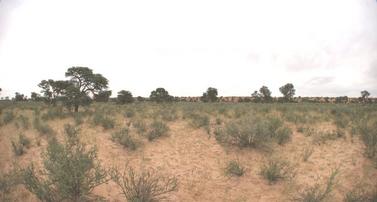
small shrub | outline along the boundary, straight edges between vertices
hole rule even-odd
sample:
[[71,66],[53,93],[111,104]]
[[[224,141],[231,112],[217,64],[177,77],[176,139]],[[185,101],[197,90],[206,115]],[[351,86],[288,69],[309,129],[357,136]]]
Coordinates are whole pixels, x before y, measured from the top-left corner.
[[136,120],[132,122],[133,127],[137,128],[136,129],[138,134],[142,135],[146,132],[147,128],[147,127],[144,121],[142,120]]
[[34,128],[42,135],[47,135],[49,137],[53,136],[55,133],[55,132],[46,122],[45,124],[41,123],[40,119],[39,118],[35,118],[33,124]]
[[217,117],[216,119],[216,123],[217,125],[221,125],[222,123],[222,122],[221,118]]
[[233,160],[229,162],[228,163],[225,170],[226,174],[232,176],[242,176],[244,174],[245,170],[245,168],[241,166],[239,162],[234,160]]
[[137,148],[137,144],[135,140],[129,135],[129,130],[128,128],[124,128],[119,131],[113,133],[112,136],[112,141],[117,142],[125,147],[130,149],[131,150],[135,150]]
[[[108,181],[107,176],[107,171],[103,170],[97,160],[97,152],[95,148],[96,147],[88,148],[84,144],[80,142],[78,135],[78,130],[69,125],[65,125],[65,130],[67,134],[65,143],[63,144],[59,143],[56,139],[52,139],[49,143],[46,151],[43,155],[43,170],[35,170],[34,166],[30,166],[23,170],[23,183],[27,189],[42,201],[72,201],[76,202],[83,201],[87,201],[92,198],[92,190],[96,187]],[[37,175],[39,172],[42,176]]]
[[178,188],[178,181],[176,177],[167,177],[159,175],[156,171],[152,170],[142,171],[138,174],[132,167],[127,167],[122,173],[115,169],[111,172],[111,176],[114,182],[121,188],[122,192],[127,201],[136,202],[149,202],[162,200],[166,198],[166,194],[170,192],[176,191]]
[[28,129],[30,125],[29,120],[29,118],[22,115],[21,115],[17,118],[16,127],[18,128],[20,127],[24,129]]
[[278,180],[285,179],[292,176],[290,175],[294,173],[293,172],[288,162],[282,160],[276,159],[270,159],[269,161],[262,166],[260,174],[267,180],[269,181],[269,184],[272,184],[278,181]]
[[115,121],[112,119],[107,117],[100,113],[96,113],[93,118],[93,121],[94,125],[99,125],[103,127],[105,129],[110,129],[115,127]]
[[151,128],[147,135],[149,141],[153,141],[155,139],[164,135],[168,132],[169,129],[167,125],[164,123],[160,121],[154,121],[150,126]]
[[18,135],[18,139],[15,143],[15,141],[11,141],[12,147],[14,152],[16,156],[20,156],[24,154],[26,149],[28,149],[30,146],[30,139],[23,135],[24,134],[20,134]]
[[292,133],[292,130],[290,128],[286,127],[281,127],[276,130],[276,138],[279,145],[280,143],[280,145],[285,143],[289,141],[291,137]]
[[135,111],[130,109],[131,110],[127,110],[125,113],[125,115],[127,118],[131,118],[135,116]]
[[294,200],[296,201],[303,202],[321,202],[326,200],[329,198],[332,191],[336,182],[335,183],[335,178],[338,174],[338,169],[337,169],[333,171],[327,181],[326,186],[325,188],[322,188],[320,184],[316,184],[313,186],[306,189],[300,193],[298,195]]
[[193,114],[190,118],[191,118],[191,123],[193,127],[198,128],[204,127],[208,125],[209,125],[209,117],[206,115],[197,114]]

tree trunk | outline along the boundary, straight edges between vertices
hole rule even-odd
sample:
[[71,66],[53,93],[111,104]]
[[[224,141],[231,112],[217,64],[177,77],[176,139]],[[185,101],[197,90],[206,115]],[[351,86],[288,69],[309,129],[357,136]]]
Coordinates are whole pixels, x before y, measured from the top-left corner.
[[75,112],[78,112],[79,108],[79,105],[76,104],[75,107]]

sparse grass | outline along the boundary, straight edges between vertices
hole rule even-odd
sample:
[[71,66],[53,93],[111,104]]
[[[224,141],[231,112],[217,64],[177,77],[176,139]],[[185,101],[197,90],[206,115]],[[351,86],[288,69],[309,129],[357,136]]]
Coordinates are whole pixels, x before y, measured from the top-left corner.
[[376,202],[377,200],[377,190],[376,188],[372,189],[367,186],[356,185],[358,186],[347,192],[344,198],[344,202]]
[[135,140],[129,135],[129,130],[128,128],[124,128],[120,130],[113,133],[112,136],[112,141],[117,142],[127,148],[131,150],[136,150],[137,146],[137,144]]
[[9,196],[9,195],[13,188],[18,185],[22,183],[22,180],[18,171],[18,169],[15,169],[10,172],[6,173],[0,173],[0,201],[16,201]]
[[166,177],[161,175],[154,170],[149,170],[136,172],[136,170],[131,167],[127,166],[122,173],[115,169],[111,172],[112,180],[120,187],[123,195],[127,201],[132,202],[148,202],[159,201],[165,199],[167,194],[174,191],[178,190],[178,181],[176,177]]
[[150,126],[150,129],[148,133],[147,132],[147,137],[149,141],[153,141],[155,139],[167,134],[168,130],[169,132],[169,127],[163,122],[155,120]]
[[325,186],[322,186],[318,183],[306,189],[299,193],[298,194],[294,199],[295,201],[304,202],[321,202],[326,200],[330,198],[331,194],[336,183],[335,179],[339,172],[339,170],[337,169],[332,171],[330,176],[328,180],[327,181]]
[[228,162],[226,167],[225,170],[226,175],[231,176],[242,176],[245,172],[245,168],[241,165],[239,161],[233,160]]
[[210,120],[208,115],[200,114],[192,114],[190,117],[191,121],[191,125],[195,128],[199,128],[204,127],[209,125],[209,122]]

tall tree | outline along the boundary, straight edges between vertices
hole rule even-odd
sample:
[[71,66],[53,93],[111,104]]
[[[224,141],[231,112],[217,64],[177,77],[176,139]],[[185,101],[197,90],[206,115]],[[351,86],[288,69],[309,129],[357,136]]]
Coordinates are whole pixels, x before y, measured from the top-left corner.
[[109,99],[112,93],[112,91],[110,90],[104,90],[106,91],[101,91],[94,95],[94,101],[99,102],[108,102]]
[[108,81],[105,77],[100,74],[94,74],[92,70],[86,67],[70,67],[65,74],[66,77],[70,78],[70,86],[66,89],[66,93],[68,101],[68,104],[74,106],[75,112],[78,112],[80,105],[84,105],[88,104],[88,99],[90,95],[94,96],[95,94],[108,88]]
[[264,102],[265,101],[270,101],[272,97],[271,96],[271,91],[267,88],[269,87],[263,86],[262,86],[259,91],[261,96]]
[[153,101],[160,103],[163,102],[168,102],[173,100],[173,97],[168,94],[170,93],[163,88],[157,88],[157,89],[151,92],[150,96],[150,100]]
[[283,86],[279,88],[280,91],[283,95],[286,101],[290,101],[295,94],[295,90],[293,84],[289,83],[288,83]]
[[18,101],[22,101],[26,100],[26,97],[24,96],[25,95],[17,92],[15,94],[15,99],[13,100]]
[[363,90],[362,92],[361,90],[361,97],[364,102],[368,101],[368,99],[370,95],[370,94],[367,90]]
[[201,98],[202,101],[205,102],[216,102],[218,99],[217,94],[218,96],[218,92],[216,88],[210,87],[209,87],[206,92],[204,92]]
[[118,92],[117,101],[117,103],[121,104],[130,103],[134,102],[134,99],[131,92],[130,91],[122,90]]

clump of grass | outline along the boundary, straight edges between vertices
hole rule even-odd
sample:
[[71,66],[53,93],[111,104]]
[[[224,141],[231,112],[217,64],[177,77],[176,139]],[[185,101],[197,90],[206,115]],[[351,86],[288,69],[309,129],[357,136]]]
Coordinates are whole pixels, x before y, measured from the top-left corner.
[[135,115],[135,111],[132,109],[128,109],[125,113],[125,117],[130,118],[134,117]]
[[286,127],[281,127],[277,129],[275,133],[276,135],[276,137],[278,144],[282,145],[283,144],[289,141],[292,135],[292,130],[290,128]]
[[103,127],[105,129],[110,129],[115,127],[115,121],[112,119],[106,116],[101,113],[95,113],[93,119],[93,124],[95,125],[99,125]]
[[138,173],[135,169],[127,166],[122,173],[116,169],[112,169],[111,176],[113,180],[121,189],[123,195],[127,201],[138,202],[146,202],[159,201],[165,199],[167,194],[174,191],[178,190],[178,181],[176,177],[169,177],[163,176],[154,170],[150,170],[142,171]]
[[316,144],[322,144],[326,143],[326,142],[331,140],[335,140],[342,137],[345,137],[345,134],[343,130],[337,129],[338,130],[326,131],[319,131],[313,135],[313,142]]
[[20,127],[26,130],[27,129],[28,129],[30,125],[29,120],[29,118],[25,116],[21,115],[17,117],[17,121],[15,123],[17,128],[21,128]]
[[336,183],[335,179],[339,172],[339,170],[337,169],[332,171],[330,176],[326,183],[325,187],[324,187],[319,184],[318,183],[313,186],[306,189],[298,194],[294,199],[295,201],[304,202],[321,202],[327,200],[330,196]]
[[303,149],[302,156],[304,162],[307,162],[310,157],[313,153],[314,151],[313,147],[309,147],[311,146],[307,147],[306,147]]
[[74,113],[73,116],[74,122],[76,126],[77,126],[81,125],[84,121],[83,120],[83,115],[80,113]]
[[112,136],[112,141],[117,142],[127,148],[131,150],[136,150],[137,146],[137,144],[135,140],[129,135],[129,130],[128,128],[124,128],[120,130],[113,133]]
[[260,174],[267,180],[268,180],[269,184],[272,184],[278,181],[278,180],[282,180],[287,178],[292,177],[293,171],[289,163],[286,161],[275,158],[272,158],[267,161],[261,168]]
[[9,195],[14,187],[22,183],[22,178],[21,180],[20,174],[18,169],[15,169],[7,173],[0,173],[0,201],[14,201]]
[[28,149],[30,147],[30,143],[31,143],[30,139],[26,137],[26,136],[21,133],[18,136],[18,140],[14,141],[11,141],[12,147],[14,152],[16,156],[20,156],[24,154],[26,149]]
[[159,112],[162,120],[167,121],[173,121],[177,119],[178,119],[177,111],[173,108],[171,109],[163,109]]
[[147,131],[147,127],[145,121],[141,120],[142,119],[138,119],[133,121],[132,120],[132,125],[135,129],[136,128],[137,133],[141,135],[142,135]]
[[245,168],[238,162],[240,161],[233,160],[231,161],[229,161],[225,169],[225,171],[226,175],[233,176],[242,176],[245,172]]
[[373,202],[377,201],[377,189],[370,190],[369,191],[367,187],[358,185],[358,186],[354,188],[348,192],[347,193],[344,198],[344,202]]
[[209,122],[210,120],[208,115],[198,114],[192,114],[190,117],[191,121],[191,125],[195,128],[199,128],[204,127],[209,125]]
[[168,126],[163,122],[155,120],[150,126],[150,130],[147,134],[147,137],[149,141],[153,141],[153,140],[162,136],[166,134],[169,130]]
[[42,135],[47,135],[49,137],[53,136],[54,134],[55,136],[55,131],[46,123],[41,123],[40,119],[39,118],[35,118],[33,122],[33,125],[36,130]]
[[59,106],[57,107],[52,107],[48,109],[46,113],[42,114],[41,119],[44,120],[52,120],[57,118],[61,119],[66,117],[66,115],[63,110],[63,107]]
[[14,111],[6,111],[3,115],[3,123],[6,124],[7,124],[13,121],[15,117],[14,113],[12,112]]
[[222,119],[219,117],[216,118],[216,123],[217,125],[221,125],[222,123]]

